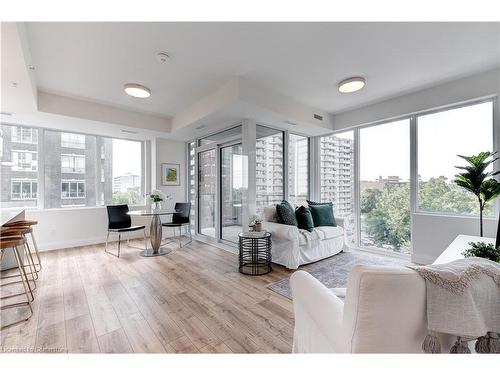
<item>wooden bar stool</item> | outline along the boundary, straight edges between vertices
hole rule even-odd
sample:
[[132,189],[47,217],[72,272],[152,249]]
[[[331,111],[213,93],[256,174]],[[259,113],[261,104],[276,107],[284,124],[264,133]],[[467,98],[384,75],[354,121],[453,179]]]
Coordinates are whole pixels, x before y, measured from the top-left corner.
[[[3,227],[9,228],[10,227],[21,226],[25,226],[32,227],[38,224],[38,222],[33,220],[18,220],[20,221],[16,221],[4,224]],[[37,271],[40,271],[42,268],[41,257],[40,257],[38,248],[33,231],[30,232],[32,242],[34,247],[37,260],[35,267],[38,267]]]
[[19,293],[0,297],[1,300],[7,300],[18,296],[25,295],[26,301],[17,302],[9,304],[1,303],[1,310],[25,306],[29,307],[29,314],[27,317],[5,325],[0,325],[0,330],[28,320],[33,314],[33,309],[31,303],[34,298],[32,291],[29,284],[28,278],[19,253],[18,247],[26,245],[26,238],[22,236],[13,236],[9,237],[0,237],[0,248],[1,254],[0,259],[3,259],[4,252],[9,249],[13,251],[19,273],[23,287],[24,293]]
[[[34,261],[32,252],[26,237],[27,234],[32,233],[32,227],[16,226],[18,227],[13,227],[3,228],[3,226],[0,230],[0,235],[2,239],[5,238],[22,236],[27,240],[23,247],[27,261],[27,263],[22,266],[29,269],[29,274],[32,278],[29,281],[33,282],[33,290],[37,289],[36,288],[36,281],[34,281],[38,279],[38,272]],[[10,278],[19,277],[19,275],[12,275],[0,277],[0,279],[5,279]],[[3,285],[8,285],[7,283]],[[16,281],[15,283],[20,281]]]

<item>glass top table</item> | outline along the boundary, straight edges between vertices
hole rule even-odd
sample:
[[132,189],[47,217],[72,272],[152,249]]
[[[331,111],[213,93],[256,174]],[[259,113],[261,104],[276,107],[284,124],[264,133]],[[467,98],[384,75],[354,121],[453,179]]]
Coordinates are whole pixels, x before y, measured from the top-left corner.
[[160,217],[164,215],[171,215],[176,213],[178,211],[172,210],[158,210],[140,210],[128,211],[130,216],[152,216],[150,227],[150,239],[152,250],[145,250],[140,253],[141,256],[148,257],[164,255],[169,253],[174,249],[163,247],[161,247],[162,235],[162,223]]

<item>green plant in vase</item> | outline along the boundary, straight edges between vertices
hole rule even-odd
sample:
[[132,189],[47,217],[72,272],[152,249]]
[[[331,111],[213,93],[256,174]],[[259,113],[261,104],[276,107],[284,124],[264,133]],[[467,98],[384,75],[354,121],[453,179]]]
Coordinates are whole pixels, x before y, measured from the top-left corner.
[[155,210],[160,210],[161,206],[161,202],[169,198],[162,191],[158,190],[153,190],[152,192],[148,194],[148,196],[152,203],[152,209]]
[[498,159],[496,156],[498,152],[482,152],[477,155],[469,156],[457,155],[461,158],[468,162],[468,166],[457,166],[455,167],[464,171],[456,175],[454,183],[472,193],[477,197],[479,206],[480,226],[480,236],[483,237],[483,213],[486,203],[490,202],[500,195],[500,183],[492,177],[500,173],[500,171],[491,171],[487,172],[486,169]]
[[500,262],[500,247],[496,247],[492,244],[488,244],[484,242],[469,242],[470,248],[466,250],[461,254],[467,257],[479,257],[491,260],[491,261]]

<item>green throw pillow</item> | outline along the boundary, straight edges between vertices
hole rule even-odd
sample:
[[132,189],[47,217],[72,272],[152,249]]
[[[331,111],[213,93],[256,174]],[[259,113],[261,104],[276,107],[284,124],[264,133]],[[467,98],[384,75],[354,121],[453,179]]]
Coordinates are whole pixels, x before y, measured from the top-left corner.
[[310,209],[309,208],[304,206],[300,206],[300,207],[296,209],[295,213],[298,224],[298,228],[300,229],[304,229],[310,232],[312,232],[314,228],[314,224]]
[[336,223],[333,211],[333,203],[319,203],[308,201],[309,207],[314,223],[314,227],[327,226],[337,226]]
[[289,225],[298,226],[298,223],[295,214],[294,208],[285,200],[284,199],[281,203],[276,205],[277,216],[278,220],[279,223]]

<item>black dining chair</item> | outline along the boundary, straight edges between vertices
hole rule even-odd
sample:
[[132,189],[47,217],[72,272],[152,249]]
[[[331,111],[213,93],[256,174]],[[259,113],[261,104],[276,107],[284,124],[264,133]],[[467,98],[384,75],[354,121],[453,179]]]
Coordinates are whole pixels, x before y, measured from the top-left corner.
[[192,242],[192,234],[191,230],[190,219],[191,203],[176,203],[174,210],[176,211],[172,216],[172,222],[166,222],[162,223],[162,226],[169,227],[173,228],[174,232],[174,239],[175,237],[175,228],[179,228],[179,247],[182,247],[182,227],[187,226],[190,237],[190,239],[184,246]]
[[[108,225],[106,243],[105,248],[105,252],[112,255],[119,257],[120,255],[121,234],[126,232],[130,232],[139,230],[143,230],[144,235],[144,239],[145,249],[147,250],[146,234],[145,225],[131,226],[131,218],[128,213],[129,209],[128,205],[124,204],[125,205],[116,205],[106,206],[107,210],[108,218]],[[118,233],[118,251],[117,255],[107,250],[109,235],[111,232]]]

